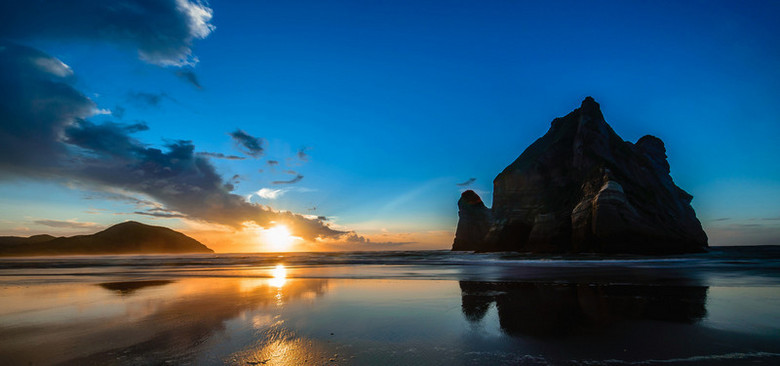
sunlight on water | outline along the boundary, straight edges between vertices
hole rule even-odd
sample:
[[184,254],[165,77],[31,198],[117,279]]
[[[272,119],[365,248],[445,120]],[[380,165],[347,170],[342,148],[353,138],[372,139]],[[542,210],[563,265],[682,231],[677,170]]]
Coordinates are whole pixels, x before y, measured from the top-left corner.
[[283,287],[286,282],[287,270],[283,264],[277,264],[275,268],[272,271],[272,279],[270,280],[270,284],[275,287],[279,288]]

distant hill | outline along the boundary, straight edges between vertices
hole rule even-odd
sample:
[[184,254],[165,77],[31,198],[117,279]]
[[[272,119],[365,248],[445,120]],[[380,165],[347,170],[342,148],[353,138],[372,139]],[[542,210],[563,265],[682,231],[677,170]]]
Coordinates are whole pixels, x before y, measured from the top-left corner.
[[29,237],[14,237],[10,236],[0,237],[0,256],[35,256],[60,255],[150,254],[161,253],[213,253],[213,251],[198,241],[183,234],[165,227],[153,226],[132,221],[128,221],[113,226],[107,229],[91,235],[81,235],[69,237],[56,237],[49,235],[37,235]]

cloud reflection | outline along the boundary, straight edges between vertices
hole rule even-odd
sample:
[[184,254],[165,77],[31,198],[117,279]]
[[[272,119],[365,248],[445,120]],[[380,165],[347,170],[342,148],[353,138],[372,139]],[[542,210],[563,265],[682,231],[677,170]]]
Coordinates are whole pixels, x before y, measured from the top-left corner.
[[[205,355],[224,359],[237,349],[258,349],[258,339],[251,332],[232,340],[234,346],[231,350],[215,348],[229,328],[236,334],[244,334],[242,326],[257,332],[267,332],[269,337],[259,349],[270,347],[277,342],[286,342],[299,347],[315,347],[306,340],[288,339],[290,330],[278,317],[288,308],[276,306],[283,290],[284,299],[288,304],[300,299],[308,301],[322,296],[329,288],[328,279],[289,279],[281,276],[277,278],[187,278],[174,281],[152,280],[102,283],[93,285],[75,284],[55,284],[36,287],[38,300],[45,305],[46,316],[33,312],[17,313],[19,317],[35,317],[33,322],[20,320],[17,326],[0,324],[0,339],[14,339],[13,344],[0,345],[0,359],[4,355],[14,355],[11,364],[142,364],[214,364],[215,359],[199,359]],[[7,295],[3,302],[5,307],[13,309],[17,302],[20,309],[29,307],[29,292],[18,291]],[[40,352],[40,344],[46,344],[47,352]],[[284,281],[283,288],[276,286],[278,280]],[[246,280],[251,280],[253,286],[247,286]]]

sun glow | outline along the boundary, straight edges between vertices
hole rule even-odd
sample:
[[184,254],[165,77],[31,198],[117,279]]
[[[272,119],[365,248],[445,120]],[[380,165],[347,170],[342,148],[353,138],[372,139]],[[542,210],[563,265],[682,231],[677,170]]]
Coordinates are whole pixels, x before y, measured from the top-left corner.
[[283,225],[277,225],[273,227],[262,231],[262,240],[265,245],[266,250],[279,252],[290,251],[295,243],[296,242],[301,239],[292,235],[287,227]]
[[277,264],[275,268],[272,271],[272,277],[270,281],[270,284],[275,287],[279,288],[283,287],[286,281],[286,276],[287,272],[285,266],[282,264]]

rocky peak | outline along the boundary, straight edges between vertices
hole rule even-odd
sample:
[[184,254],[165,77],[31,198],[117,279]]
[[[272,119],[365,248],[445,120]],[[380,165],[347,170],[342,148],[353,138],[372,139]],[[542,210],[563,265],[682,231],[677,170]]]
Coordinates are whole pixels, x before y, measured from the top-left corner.
[[603,121],[603,116],[600,109],[600,106],[590,95],[583,100],[579,109],[581,115],[591,117],[595,119],[602,119]]
[[458,202],[460,220],[458,226],[456,237],[453,246],[454,250],[475,250],[470,248],[472,248],[483,240],[489,229],[492,221],[491,212],[484,204],[478,194],[471,190],[465,190],[462,194]]
[[459,208],[463,208],[465,206],[480,206],[485,207],[481,197],[472,190],[467,190],[462,193],[460,200],[458,202]]

